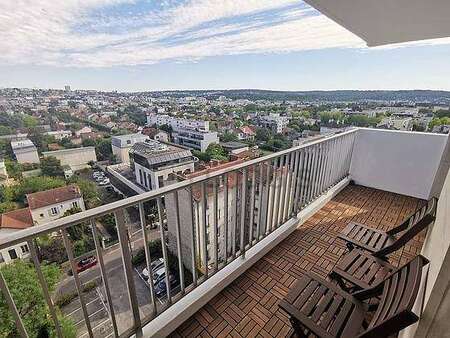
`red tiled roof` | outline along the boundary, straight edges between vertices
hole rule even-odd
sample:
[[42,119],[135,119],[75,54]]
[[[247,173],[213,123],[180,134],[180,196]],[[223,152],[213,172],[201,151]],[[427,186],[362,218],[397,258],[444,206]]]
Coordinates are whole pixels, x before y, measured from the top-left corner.
[[241,131],[242,132],[248,135],[250,135],[254,136],[256,134],[254,130],[248,126],[244,126],[239,128]]
[[36,209],[74,199],[79,198],[82,196],[80,189],[77,185],[72,184],[68,186],[62,187],[40,192],[25,195],[29,204],[28,205],[31,210]]
[[29,208],[24,208],[5,213],[0,215],[0,228],[19,229],[25,229],[29,227],[33,226],[33,222]]

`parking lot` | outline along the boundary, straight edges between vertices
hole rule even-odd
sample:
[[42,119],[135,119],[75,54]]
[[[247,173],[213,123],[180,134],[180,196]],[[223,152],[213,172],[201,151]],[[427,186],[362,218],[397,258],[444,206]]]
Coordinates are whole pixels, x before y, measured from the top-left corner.
[[[99,288],[98,287],[84,294],[83,295],[94,336],[103,338],[110,337],[113,335],[112,325],[109,316],[108,309],[103,296]],[[75,325],[77,330],[77,337],[88,337],[88,334],[79,298],[76,298],[69,304],[63,307],[61,310],[64,316],[71,319]]]

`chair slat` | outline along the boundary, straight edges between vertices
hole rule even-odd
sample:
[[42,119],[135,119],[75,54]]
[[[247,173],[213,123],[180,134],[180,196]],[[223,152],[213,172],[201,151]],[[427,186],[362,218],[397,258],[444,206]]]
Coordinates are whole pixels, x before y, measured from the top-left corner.
[[347,301],[346,300],[344,304],[338,312],[338,314],[330,329],[330,333],[334,336],[337,336],[340,330],[343,326],[344,322],[348,317],[350,315],[350,311],[354,308],[354,306],[351,302]]
[[344,299],[341,295],[336,295],[332,303],[328,309],[327,310],[325,315],[319,325],[324,329],[327,329],[330,323]]

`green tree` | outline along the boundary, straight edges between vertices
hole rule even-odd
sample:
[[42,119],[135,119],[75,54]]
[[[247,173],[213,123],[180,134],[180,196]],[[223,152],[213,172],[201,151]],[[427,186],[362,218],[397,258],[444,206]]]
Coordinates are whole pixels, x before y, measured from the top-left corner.
[[0,203],[0,214],[15,210],[17,207],[16,203],[8,201],[5,201]]
[[91,181],[81,178],[78,176],[72,176],[68,181],[68,183],[73,183],[77,185],[80,189],[82,193],[85,204],[87,208],[92,208],[100,205],[100,199],[98,191],[96,185]]
[[228,158],[227,154],[223,147],[219,144],[211,143],[206,150],[206,154],[212,159],[221,160],[227,160]]
[[14,130],[11,128],[7,126],[0,125],[0,135],[9,135],[14,133]]
[[264,142],[267,142],[272,136],[271,132],[267,129],[263,128],[257,128],[256,130],[256,134],[255,136],[256,140]]
[[159,129],[164,131],[166,132],[170,135],[172,134],[173,130],[172,126],[171,126],[167,124],[163,124],[165,125],[161,125],[159,128]]
[[433,118],[430,122],[428,126],[431,131],[435,126],[446,125],[450,125],[450,117],[444,117],[440,118]]
[[6,169],[9,176],[16,179],[20,179],[22,176],[23,169],[21,164],[15,161],[14,161],[7,159],[5,162]]
[[[36,275],[35,270],[33,265],[22,260],[16,260],[16,261],[1,268],[1,272],[8,286],[24,325],[31,337],[35,337],[46,328],[52,328],[53,324],[50,318],[47,305],[44,298],[42,289]],[[0,293],[0,337],[18,337],[19,335],[17,328],[5,299]],[[61,270],[55,265],[48,265],[42,264],[41,269],[50,291],[53,291],[61,275]]]
[[48,151],[48,145],[45,141],[45,139],[41,129],[35,127],[31,127],[28,131],[28,138],[31,140],[38,150],[39,153],[42,153],[44,151]]
[[97,156],[100,161],[111,160],[112,153],[111,138],[104,138],[106,139],[101,139],[97,141],[96,148],[96,152]]
[[26,194],[42,191],[64,186],[67,184],[63,179],[51,177],[43,176],[38,176],[36,177],[31,177],[25,178],[18,184],[6,187],[5,187],[3,191],[4,201],[12,201],[24,204]]
[[37,126],[39,122],[38,119],[30,115],[24,115],[23,118],[23,123],[26,128],[32,128]]
[[238,138],[236,134],[229,132],[225,132],[220,136],[220,140],[223,142],[238,141]]
[[49,156],[43,158],[40,163],[41,171],[43,175],[51,177],[64,177],[64,171],[61,165],[61,161],[55,157],[53,156]]

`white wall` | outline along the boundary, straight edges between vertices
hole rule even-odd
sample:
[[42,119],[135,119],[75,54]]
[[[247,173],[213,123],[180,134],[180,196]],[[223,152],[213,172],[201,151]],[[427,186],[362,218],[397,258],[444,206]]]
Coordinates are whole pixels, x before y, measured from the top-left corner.
[[429,198],[434,180],[447,140],[448,135],[426,133],[408,132],[364,128],[358,130],[352,157],[350,172],[350,176],[356,184],[424,199]]
[[[76,202],[79,208],[83,211],[85,210],[85,205],[82,197],[78,198],[51,205],[41,208],[30,210],[33,220],[36,225],[41,225],[50,222],[63,216],[66,211],[73,208],[73,203]],[[51,212],[51,210],[54,206],[57,210],[57,212],[54,216]]]

